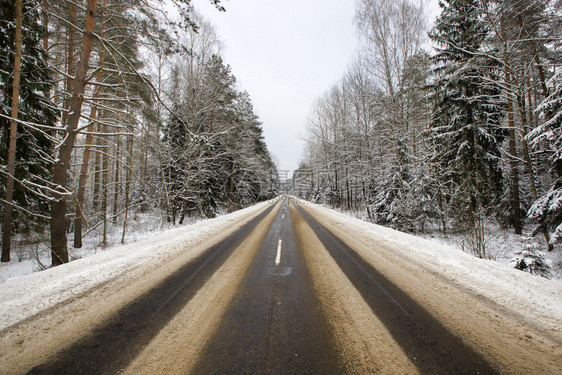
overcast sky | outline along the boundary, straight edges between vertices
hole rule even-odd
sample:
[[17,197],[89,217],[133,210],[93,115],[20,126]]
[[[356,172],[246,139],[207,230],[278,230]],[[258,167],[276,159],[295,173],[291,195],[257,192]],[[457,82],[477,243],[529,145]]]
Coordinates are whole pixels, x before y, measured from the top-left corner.
[[304,127],[313,102],[343,76],[356,51],[357,39],[353,23],[355,0],[222,0],[227,12],[219,12],[206,0],[196,0],[191,3],[208,19],[212,22],[225,46],[223,53],[225,61],[230,65],[241,89],[249,92],[256,113],[261,119],[268,148],[277,160],[279,169],[284,170],[297,169],[303,147]]
[[[278,162],[279,170],[293,170],[297,168],[302,155],[305,124],[314,101],[341,78],[358,50],[358,38],[354,24],[355,0],[221,0],[227,12],[220,12],[207,0],[193,0],[194,7],[214,24],[219,37],[224,44],[223,57],[230,66],[239,83],[239,89],[248,91],[253,102],[255,111],[262,121],[265,138],[269,149]],[[421,0],[426,4],[432,22],[439,12],[438,0]]]

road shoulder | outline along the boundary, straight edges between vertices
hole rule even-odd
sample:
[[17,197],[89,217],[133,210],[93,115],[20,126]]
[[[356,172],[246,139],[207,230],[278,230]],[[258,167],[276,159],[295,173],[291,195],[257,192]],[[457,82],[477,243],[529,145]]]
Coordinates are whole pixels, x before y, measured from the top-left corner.
[[[392,238],[379,238],[363,228],[367,225],[373,225],[356,220],[349,220],[330,210],[314,205],[301,205],[305,210],[353,249],[364,259],[423,306],[449,330],[465,340],[491,362],[497,364],[508,373],[543,374],[555,374],[560,370],[562,363],[560,330],[540,330],[517,319],[520,315],[510,313],[488,298],[480,298],[474,293],[468,293],[466,289],[458,286],[459,280],[455,283],[449,283],[446,278],[437,276],[435,270],[428,269],[431,265],[426,266],[411,258],[415,253],[408,254],[408,247],[392,244]],[[560,317],[551,316],[550,319],[560,321]]]

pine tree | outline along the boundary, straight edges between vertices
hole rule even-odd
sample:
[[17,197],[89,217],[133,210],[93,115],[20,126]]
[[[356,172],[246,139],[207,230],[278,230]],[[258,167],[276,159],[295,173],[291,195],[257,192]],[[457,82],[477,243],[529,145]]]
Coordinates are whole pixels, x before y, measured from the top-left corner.
[[[44,197],[45,192],[42,188],[50,178],[51,172],[50,158],[52,145],[51,131],[47,128],[56,122],[56,113],[48,102],[46,95],[51,89],[53,85],[45,59],[45,52],[42,46],[42,38],[45,32],[40,22],[40,15],[33,3],[23,2],[21,74],[20,78],[18,120],[28,123],[24,125],[20,122],[17,127],[17,144],[15,158],[15,179],[13,203],[16,207],[12,221],[15,231],[40,230],[46,223],[44,217],[49,214],[48,202]],[[14,67],[14,46],[16,9],[12,0],[0,0],[0,128],[0,163],[4,174],[8,158],[8,131],[10,127],[10,110],[12,103],[12,91]],[[5,196],[5,184],[1,184],[1,195]]]
[[434,58],[436,78],[435,85],[435,102],[431,122],[431,134],[434,139],[437,150],[433,161],[439,168],[438,174],[449,190],[452,208],[456,211],[459,222],[467,223],[472,230],[478,227],[483,209],[501,196],[503,190],[501,169],[498,164],[500,157],[500,145],[505,135],[500,126],[505,110],[505,104],[500,98],[500,89],[495,83],[499,81],[499,71],[493,60],[485,57],[480,52],[486,42],[488,32],[481,20],[478,0],[452,0],[440,3],[442,12],[429,36],[437,45],[437,53]]
[[238,155],[232,152],[232,144],[236,135],[236,118],[235,101],[237,94],[235,87],[236,78],[231,74],[230,66],[224,64],[223,59],[218,55],[212,55],[206,65],[203,80],[205,102],[211,104],[203,117],[203,121],[199,128],[205,130],[209,135],[210,148],[205,150],[203,160],[207,160],[205,168],[199,168],[199,204],[205,207],[203,214],[208,217],[213,217],[222,202],[227,202],[236,187],[233,177],[233,172],[238,162]]
[[235,87],[235,78],[220,56],[212,55],[204,64],[199,77],[192,77],[194,71],[190,67],[186,70],[179,66],[173,72],[172,96],[175,110],[180,116],[170,118],[163,128],[165,145],[169,156],[164,167],[167,185],[171,198],[172,217],[175,219],[180,212],[180,225],[184,216],[193,213],[202,217],[213,217],[222,209],[230,211],[244,207],[258,200],[270,198],[267,191],[270,175],[274,167],[264,141],[260,122],[254,112],[248,94],[238,92]]
[[238,94],[234,104],[236,112],[236,122],[235,129],[232,133],[231,142],[229,149],[232,156],[237,162],[233,166],[230,178],[233,189],[228,200],[236,204],[231,209],[244,207],[257,201],[268,199],[269,177],[274,168],[264,140],[261,125],[258,116],[254,113],[252,104],[248,93],[243,92]]

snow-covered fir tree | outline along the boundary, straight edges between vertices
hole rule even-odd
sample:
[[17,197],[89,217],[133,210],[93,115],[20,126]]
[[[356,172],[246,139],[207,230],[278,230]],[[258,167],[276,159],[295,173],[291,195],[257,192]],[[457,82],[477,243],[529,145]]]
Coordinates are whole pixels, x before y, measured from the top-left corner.
[[[40,188],[46,185],[51,176],[52,132],[48,127],[55,124],[57,114],[47,97],[54,84],[46,61],[46,53],[41,46],[41,39],[45,31],[40,22],[40,15],[34,3],[23,2],[22,37],[22,49],[20,95],[18,119],[28,124],[18,124],[17,137],[14,195],[13,199],[15,206],[39,215],[48,215],[49,209],[47,201],[40,196],[46,192]],[[14,47],[16,11],[13,0],[0,0],[0,128],[0,163],[2,170],[0,189],[0,195],[5,196],[5,175],[8,156],[8,148],[12,95],[12,90],[14,67]],[[47,223],[38,216],[30,215],[16,208],[13,222],[15,231],[38,229]]]
[[196,79],[190,76],[191,69],[185,69],[179,66],[174,70],[171,98],[173,96],[175,112],[181,114],[177,117],[171,117],[164,127],[164,141],[169,157],[164,166],[166,181],[171,199],[171,212],[173,220],[178,215],[181,224],[185,215],[198,215],[204,217],[213,217],[221,210],[233,211],[256,201],[270,198],[268,190],[270,176],[275,169],[264,141],[260,122],[254,112],[248,94],[238,92],[235,86],[235,78],[220,56],[216,54],[202,62],[201,75]]
[[537,233],[545,228],[553,234],[550,237],[551,244],[562,242],[562,73],[559,69],[549,82],[553,92],[538,106],[537,110],[544,122],[532,131],[528,136],[531,144],[537,148],[541,149],[549,154],[552,165],[553,182],[549,190],[532,205],[528,213],[528,217],[539,224],[533,233]]
[[479,53],[486,42],[488,31],[480,20],[481,16],[478,0],[452,0],[441,2],[442,12],[429,36],[437,45],[435,58],[435,103],[432,115],[430,133],[437,151],[434,155],[434,161],[442,185],[447,187],[450,207],[455,211],[455,217],[458,221],[467,223],[470,228],[474,228],[482,211],[487,209],[494,201],[499,199],[503,191],[501,170],[499,166],[500,155],[500,146],[506,132],[500,127],[506,106],[499,96],[501,92],[498,86],[498,68],[493,60],[485,57]]

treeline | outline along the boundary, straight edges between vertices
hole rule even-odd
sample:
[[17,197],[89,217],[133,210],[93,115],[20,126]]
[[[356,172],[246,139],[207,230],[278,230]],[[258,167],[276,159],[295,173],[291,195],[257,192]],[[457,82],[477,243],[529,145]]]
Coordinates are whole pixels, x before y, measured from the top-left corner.
[[[102,243],[106,243],[108,223],[122,224],[122,243],[125,238],[130,211],[159,212],[169,221],[182,223],[186,217],[214,217],[217,213],[235,210],[273,195],[276,170],[264,141],[261,125],[247,93],[239,91],[229,67],[220,57],[220,41],[211,26],[193,11],[189,1],[137,0],[26,1],[0,0],[0,124],[0,147],[3,236],[2,261],[10,261],[10,241],[17,235],[50,231],[52,266],[69,261],[67,235],[71,236],[75,248],[81,247],[84,233],[91,228],[103,227]],[[220,0],[210,0],[221,11]]]
[[441,13],[430,28],[421,3],[405,0],[357,0],[356,23],[363,41],[360,53],[343,78],[315,102],[308,122],[306,155],[295,177],[295,185],[302,196],[350,210],[363,210],[370,220],[402,230],[414,232],[437,229],[471,234],[471,250],[485,257],[485,225],[492,220],[520,235],[527,224],[534,234],[544,236],[549,249],[562,240],[562,76],[560,72],[561,6],[560,1],[540,0],[445,0],[440,2]]

